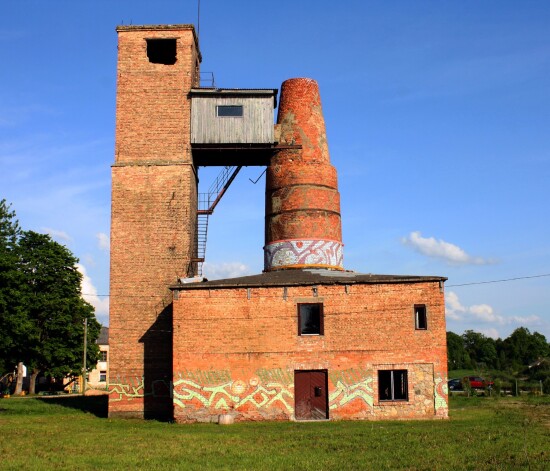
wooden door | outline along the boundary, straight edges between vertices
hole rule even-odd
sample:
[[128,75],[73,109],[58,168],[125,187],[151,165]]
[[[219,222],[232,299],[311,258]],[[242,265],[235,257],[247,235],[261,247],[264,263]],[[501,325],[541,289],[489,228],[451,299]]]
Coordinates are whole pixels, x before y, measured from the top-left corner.
[[328,419],[327,370],[298,371],[298,369],[295,373],[295,418],[298,420],[313,420]]

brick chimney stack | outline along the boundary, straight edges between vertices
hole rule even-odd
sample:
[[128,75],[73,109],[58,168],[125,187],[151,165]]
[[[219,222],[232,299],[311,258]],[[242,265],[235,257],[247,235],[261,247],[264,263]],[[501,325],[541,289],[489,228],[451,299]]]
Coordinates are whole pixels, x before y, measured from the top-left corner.
[[264,258],[264,270],[269,271],[285,269],[320,268],[343,270],[343,256],[341,230],[340,203],[336,170],[330,163],[324,120],[317,81],[306,78],[293,78],[282,83],[277,123],[280,129],[279,146],[302,146],[281,150],[273,157],[267,170],[266,187],[266,220]]

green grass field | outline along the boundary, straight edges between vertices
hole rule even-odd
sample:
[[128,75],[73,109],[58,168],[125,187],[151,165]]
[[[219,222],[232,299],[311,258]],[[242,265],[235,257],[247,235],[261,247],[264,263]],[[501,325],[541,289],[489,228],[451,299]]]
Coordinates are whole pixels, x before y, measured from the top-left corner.
[[276,423],[245,423],[223,426],[212,424],[179,425],[149,421],[108,419],[103,417],[105,397],[76,397],[54,399],[14,398],[0,399],[0,445],[1,469],[184,469],[317,470],[406,469],[412,470],[453,469],[550,469],[550,398],[451,398],[451,419],[444,421],[432,421]]

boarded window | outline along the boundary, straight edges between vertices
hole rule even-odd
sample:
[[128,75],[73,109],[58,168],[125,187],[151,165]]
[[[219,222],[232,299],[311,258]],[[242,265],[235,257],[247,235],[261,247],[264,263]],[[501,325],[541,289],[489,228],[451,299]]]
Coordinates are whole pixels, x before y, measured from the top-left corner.
[[177,59],[177,44],[176,39],[147,39],[147,54],[149,62],[158,64],[171,65],[175,64]]
[[298,335],[323,335],[323,303],[304,303],[302,304],[298,304]]
[[427,313],[426,306],[424,305],[415,305],[414,307],[415,321],[415,328],[418,330],[426,330],[427,328]]
[[218,118],[219,117],[243,117],[243,105],[219,105],[216,108]]
[[378,370],[378,377],[379,399],[381,401],[408,401],[408,393],[407,370]]

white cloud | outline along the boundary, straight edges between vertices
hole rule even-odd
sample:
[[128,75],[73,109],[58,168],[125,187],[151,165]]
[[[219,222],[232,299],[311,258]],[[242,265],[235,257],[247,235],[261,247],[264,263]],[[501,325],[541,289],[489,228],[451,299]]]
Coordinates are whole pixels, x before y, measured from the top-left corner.
[[448,292],[445,296],[446,310],[446,316],[454,320],[462,320],[462,313],[466,312],[467,309],[461,304],[456,293],[452,292]]
[[54,229],[46,227],[43,227],[41,230],[46,233],[53,237],[52,238],[68,242],[72,241],[72,238],[64,231]]
[[458,246],[440,239],[438,240],[433,237],[428,238],[424,238],[418,230],[410,233],[407,237],[403,237],[401,240],[403,244],[411,247],[418,252],[429,257],[438,258],[444,260],[448,263],[461,265],[470,264],[481,265],[495,263],[493,261],[479,257],[475,257],[471,256]]
[[[468,306],[462,305],[456,293],[449,290],[445,295],[446,316],[448,320],[459,322],[465,324],[473,324],[468,327],[494,338],[498,338],[499,335],[496,327],[515,326],[515,327],[524,326],[542,325],[542,321],[540,317],[536,315],[522,316],[503,316],[495,312],[494,308],[487,304],[479,304]],[[485,325],[490,323],[490,327]],[[476,327],[479,323],[480,327]]]
[[496,339],[500,338],[500,335],[496,328],[486,328],[484,329],[479,329],[479,332],[488,337],[492,338],[496,340]]
[[108,234],[102,233],[101,232],[96,234],[96,238],[98,239],[98,245],[101,250],[106,250],[107,252],[110,248],[110,242]]
[[250,268],[246,265],[242,263],[238,262],[227,262],[218,264],[205,262],[203,266],[203,276],[209,279],[220,279],[231,278],[249,275],[251,272]]
[[479,305],[474,305],[470,306],[468,310],[472,315],[475,318],[481,321],[486,322],[496,322],[500,324],[504,324],[504,318],[501,316],[495,314],[493,309],[490,305],[486,304],[481,304]]
[[106,324],[107,322],[109,311],[109,299],[107,296],[103,297],[98,296],[97,289],[88,275],[85,266],[81,264],[77,264],[77,269],[82,275],[81,290],[83,298],[95,308],[96,316],[102,324]]

